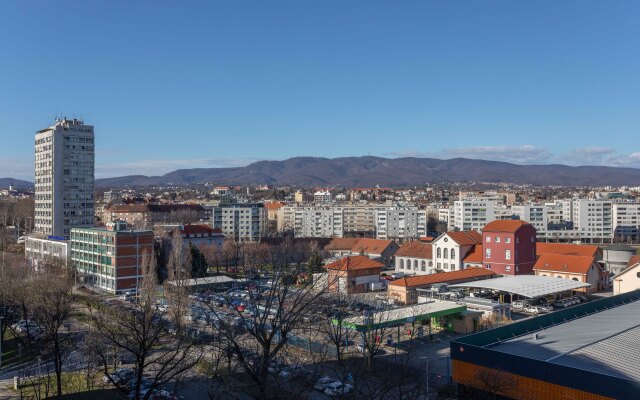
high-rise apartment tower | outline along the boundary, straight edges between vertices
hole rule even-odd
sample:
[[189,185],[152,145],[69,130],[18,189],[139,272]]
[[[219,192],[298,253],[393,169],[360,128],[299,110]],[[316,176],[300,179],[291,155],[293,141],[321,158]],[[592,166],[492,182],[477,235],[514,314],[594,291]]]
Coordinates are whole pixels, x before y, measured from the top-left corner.
[[92,227],[94,222],[94,128],[90,125],[85,125],[82,120],[62,118],[56,119],[55,124],[36,133],[35,138],[35,212],[34,231],[43,235],[69,238],[71,229]]

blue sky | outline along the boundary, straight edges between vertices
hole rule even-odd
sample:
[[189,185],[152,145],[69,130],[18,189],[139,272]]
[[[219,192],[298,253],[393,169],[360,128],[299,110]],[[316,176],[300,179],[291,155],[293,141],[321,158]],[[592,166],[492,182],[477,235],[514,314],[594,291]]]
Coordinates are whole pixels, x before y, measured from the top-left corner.
[[640,30],[638,1],[376,1],[83,1],[2,1],[0,9],[0,175],[33,180],[33,133],[51,123],[56,115],[79,116],[95,126],[97,147],[96,171],[97,177],[164,173],[178,168],[236,166],[262,159],[284,159],[295,156],[473,157],[524,163],[604,164],[640,167],[640,149],[636,146],[640,123]]

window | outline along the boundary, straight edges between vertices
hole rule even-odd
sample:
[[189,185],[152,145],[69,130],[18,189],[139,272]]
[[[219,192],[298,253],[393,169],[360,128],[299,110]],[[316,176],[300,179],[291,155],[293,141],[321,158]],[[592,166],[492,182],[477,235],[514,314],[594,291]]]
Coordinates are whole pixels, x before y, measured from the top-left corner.
[[506,260],[510,260],[511,258],[511,251],[510,249],[506,249],[505,252],[505,258]]
[[400,262],[400,269],[404,269],[404,259],[401,259]]
[[511,266],[510,265],[506,265],[505,267],[505,271],[509,272],[511,270]]
[[491,269],[491,265],[489,264],[487,264],[485,265],[486,269]]
[[441,248],[437,248],[437,258],[441,258]]
[[455,259],[455,249],[451,249],[450,257],[451,259]]
[[421,263],[421,271],[426,271],[426,261],[423,260]]
[[489,248],[485,249],[485,256],[486,258],[490,258],[491,256],[491,250],[492,249]]
[[414,269],[414,270],[418,270],[418,261],[416,260],[415,259],[413,263]]
[[488,244],[489,243],[491,242],[491,237],[489,236],[487,236],[485,240]]
[[447,259],[448,257],[448,250],[446,247],[444,250],[444,256],[443,258]]
[[511,243],[511,239],[510,237],[506,237],[505,239],[505,243]]

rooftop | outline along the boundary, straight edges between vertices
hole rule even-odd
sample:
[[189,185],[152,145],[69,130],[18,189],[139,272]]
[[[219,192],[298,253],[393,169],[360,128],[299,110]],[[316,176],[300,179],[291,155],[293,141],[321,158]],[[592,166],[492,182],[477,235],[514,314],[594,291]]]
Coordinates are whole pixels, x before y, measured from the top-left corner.
[[483,232],[503,232],[514,233],[519,229],[524,226],[531,226],[529,223],[521,220],[494,220],[486,225],[483,229]]
[[[434,302],[425,303],[383,311],[378,311],[371,314],[369,323],[373,326],[379,325],[392,326],[400,325],[409,322],[422,320],[428,318],[432,318],[445,315],[455,314],[466,310],[466,306],[452,302],[444,301],[432,301]],[[364,315],[361,316],[349,318],[344,321],[345,325],[353,329],[362,329],[369,325]]]
[[530,333],[489,347],[497,351],[590,371],[640,382],[640,321],[637,317],[640,313],[640,301],[635,301],[614,307],[589,315],[535,331],[537,339]]
[[441,283],[455,281],[462,279],[482,278],[483,277],[487,278],[496,275],[493,271],[484,268],[472,267],[461,270],[435,274],[407,277],[401,278],[390,282],[389,285],[406,287],[421,286],[426,286]]
[[345,271],[349,271],[361,269],[378,268],[383,268],[385,265],[377,261],[371,259],[366,256],[348,256],[328,264],[325,268],[329,269]]
[[414,241],[403,244],[395,254],[396,257],[407,257],[428,259],[432,259],[432,246],[430,243],[426,243],[419,241]]
[[537,255],[548,254],[567,255],[596,257],[599,249],[599,247],[595,245],[584,245],[560,243],[536,243],[536,251]]
[[538,259],[534,266],[534,270],[546,271],[550,271],[579,274],[587,274],[592,265],[596,262],[595,257],[591,256],[561,255],[563,254],[542,254]]
[[504,277],[451,285],[451,287],[464,287],[493,290],[516,294],[524,297],[531,298],[539,297],[575,289],[592,286],[589,284],[567,279],[541,276],[527,275],[518,275],[516,276]]

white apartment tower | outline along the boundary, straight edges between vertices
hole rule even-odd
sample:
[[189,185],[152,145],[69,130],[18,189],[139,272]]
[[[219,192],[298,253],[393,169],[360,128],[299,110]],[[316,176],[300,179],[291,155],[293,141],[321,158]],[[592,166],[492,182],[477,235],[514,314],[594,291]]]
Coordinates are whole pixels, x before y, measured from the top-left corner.
[[94,128],[81,120],[64,118],[55,120],[55,124],[36,133],[35,138],[35,212],[34,231],[44,235],[62,237],[69,240],[71,228],[84,228],[93,227],[94,220]]

